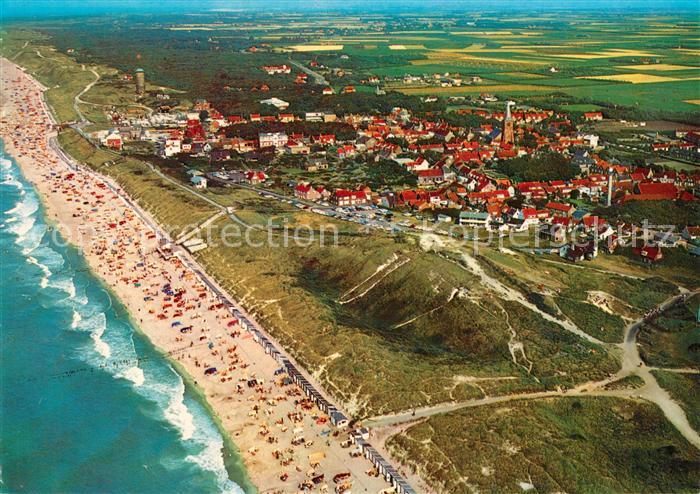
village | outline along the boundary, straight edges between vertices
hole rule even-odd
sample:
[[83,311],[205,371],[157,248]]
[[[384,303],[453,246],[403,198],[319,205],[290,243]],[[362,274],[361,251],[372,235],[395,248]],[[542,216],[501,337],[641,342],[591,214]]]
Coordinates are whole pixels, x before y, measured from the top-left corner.
[[[34,30],[8,29],[3,50],[3,146],[13,165],[4,171],[26,179],[17,195],[34,188],[46,208],[34,215],[78,248],[95,295],[82,305],[82,270],[72,290],[63,288],[64,269],[37,269],[51,258],[24,248],[20,206],[7,210],[12,259],[38,277],[28,293],[67,298],[67,317],[54,317],[68,348],[85,339],[85,355],[108,371],[113,362],[126,367],[104,381],[119,407],[162,382],[150,366],[161,352],[177,385],[173,399],[131,409],[153,432],[153,444],[182,449],[183,469],[171,472],[176,490],[206,492],[433,494],[548,491],[673,492],[697,488],[699,408],[693,391],[699,375],[700,125],[689,17],[643,18],[649,28],[599,15],[464,17],[441,14],[322,16],[266,11],[167,15],[157,21],[129,15],[116,22],[94,19],[87,27],[48,21]],[[166,475],[147,447],[142,461],[135,453],[134,490]],[[38,486],[17,454],[13,485]],[[58,372],[71,372],[61,348],[50,349]],[[104,418],[85,407],[84,431]],[[93,328],[92,299],[108,321]],[[630,41],[635,28],[652,39]],[[127,456],[102,455],[119,466]]]
[[[624,205],[632,201],[696,201],[700,172],[661,170],[600,157],[605,145],[591,129],[593,124],[604,121],[603,112],[585,112],[577,124],[567,114],[519,105],[514,102],[496,103],[504,108],[494,110],[494,97],[484,93],[479,100],[490,104],[488,108],[471,107],[456,109],[457,115],[482,121],[478,128],[451,125],[441,118],[417,118],[406,108],[396,108],[388,115],[351,114],[339,115],[329,111],[286,113],[287,103],[277,97],[260,101],[281,111],[268,114],[224,115],[205,100],[197,100],[188,112],[158,112],[135,118],[114,117],[119,125],[111,129],[93,132],[90,136],[101,145],[121,153],[134,141],[150,144],[155,155],[164,160],[178,160],[185,168],[191,188],[243,186],[256,189],[261,195],[324,215],[390,231],[422,230],[471,239],[480,237],[473,228],[501,236],[530,232],[536,246],[574,262],[595,257],[599,247],[610,253],[619,245],[631,242],[635,256],[644,262],[657,263],[663,259],[662,248],[687,245],[693,254],[700,254],[697,225],[671,225],[665,229],[621,222],[593,213],[598,206]],[[311,175],[337,168],[344,163],[361,161],[370,168],[383,161],[411,187],[385,187],[373,190],[367,183],[351,183],[344,187],[333,187],[319,180],[298,180],[294,174],[278,173],[284,162]],[[509,161],[542,158],[560,157],[566,171],[547,180],[518,180],[500,171],[502,164]],[[696,159],[700,154],[700,134],[693,131],[675,132],[676,140],[657,134],[657,141],[646,145],[656,152],[677,149]],[[290,65],[261,67],[268,75],[289,74]],[[186,165],[191,158],[208,166]],[[331,132],[343,124],[343,137]],[[306,81],[307,74],[300,71],[296,81]],[[308,126],[320,133],[298,132]],[[334,125],[327,134],[323,127]]]

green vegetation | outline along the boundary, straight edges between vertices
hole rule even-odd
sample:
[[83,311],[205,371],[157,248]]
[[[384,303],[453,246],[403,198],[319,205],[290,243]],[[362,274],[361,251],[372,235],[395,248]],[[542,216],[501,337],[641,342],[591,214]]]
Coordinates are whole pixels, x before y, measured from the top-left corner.
[[[369,111],[375,109],[385,111],[393,106],[411,106],[419,112],[441,109],[445,103],[422,104],[418,98],[400,93],[475,97],[486,91],[502,98],[517,96],[532,98],[532,102],[557,109],[568,104],[570,112],[600,109],[610,117],[643,120],[667,118],[697,123],[697,56],[699,45],[696,24],[688,24],[681,13],[661,19],[641,12],[632,17],[571,13],[537,16],[537,20],[481,17],[475,26],[468,16],[453,18],[433,16],[429,19],[416,15],[396,16],[362,13],[351,26],[342,16],[328,15],[310,22],[282,13],[269,17],[247,12],[202,13],[198,16],[196,26],[179,16],[162,16],[144,29],[143,19],[126,17],[116,24],[107,19],[66,20],[35,23],[63,53],[70,49],[81,63],[109,65],[130,73],[137,65],[144,68],[150,81],[187,92],[184,96],[205,97],[226,113],[245,113],[266,110],[259,104],[261,93],[251,90],[265,83],[275,95],[291,102],[290,110]],[[260,70],[260,66],[286,63],[291,58],[307,65],[314,59],[319,65],[316,69],[336,91],[351,83],[357,87],[356,94],[321,96],[318,86],[294,84],[294,74],[269,77]],[[458,87],[443,87],[433,74],[460,74],[464,83]],[[407,74],[427,76],[422,80],[405,82],[401,79]],[[390,91],[385,95],[372,94],[378,84]],[[334,50],[321,50],[323,44],[334,44]],[[292,51],[298,45],[306,46],[309,51]],[[382,80],[369,83],[368,76],[379,76]],[[255,45],[256,51],[245,51]]]
[[519,492],[532,485],[536,492],[694,492],[700,488],[700,452],[679,435],[654,405],[611,398],[588,398],[583,397],[514,402],[468,409],[431,418],[390,439],[388,448],[411,467],[425,476],[431,484],[441,492],[468,493],[476,489],[482,492]]
[[614,205],[610,207],[600,207],[594,212],[612,221],[619,221],[641,225],[646,221],[650,225],[679,225],[681,230],[684,225],[696,225],[700,216],[700,204],[696,201],[630,201],[623,204]]
[[606,385],[604,388],[606,390],[622,390],[637,389],[641,387],[645,384],[643,379],[637,375],[629,375],[619,380]]
[[700,429],[700,375],[696,374],[683,374],[674,372],[659,370],[652,371],[660,386],[670,393],[673,399],[677,401],[683,409],[691,425],[696,431]]
[[574,168],[565,157],[558,153],[541,153],[533,155],[511,159],[499,162],[496,169],[500,172],[519,181],[535,181],[566,180],[574,178],[577,173]]
[[640,330],[638,337],[640,349],[640,354],[648,365],[663,367],[697,367],[700,363],[700,326],[696,319],[700,302],[700,296],[696,295],[673,307],[658,317],[644,324]]
[[[615,362],[608,353],[584,341],[516,303],[508,303],[476,287],[479,282],[460,265],[417,246],[412,236],[399,240],[377,232],[367,236],[357,231],[339,235],[337,247],[317,245],[280,247],[241,245],[229,248],[217,242],[197,256],[226,289],[250,308],[283,345],[356,415],[363,416],[401,410],[429,404],[521,390],[567,388],[588,379],[600,379],[615,369]],[[515,365],[508,350],[509,325],[517,332],[539,384],[526,371],[529,361],[520,357]],[[486,381],[478,388],[469,382],[468,376],[505,377],[509,379]],[[266,222],[264,210],[256,207],[255,220],[262,223]],[[307,222],[297,216],[304,213],[289,212],[298,221]],[[253,233],[253,240],[260,240],[264,233]]]
[[555,298],[558,307],[565,316],[570,319],[581,329],[587,333],[603,341],[610,342],[621,342],[623,338],[625,323],[618,315],[608,313],[595,306],[590,303],[572,298],[561,296]]

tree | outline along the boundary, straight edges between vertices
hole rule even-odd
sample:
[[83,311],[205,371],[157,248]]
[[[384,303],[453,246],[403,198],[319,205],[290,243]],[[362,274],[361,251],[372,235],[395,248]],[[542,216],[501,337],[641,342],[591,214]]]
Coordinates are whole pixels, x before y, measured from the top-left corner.
[[576,177],[576,171],[567,158],[560,154],[552,152],[543,152],[532,155],[499,162],[496,166],[497,170],[519,181],[535,181],[568,180]]
[[535,136],[533,134],[529,133],[525,133],[522,139],[522,145],[528,148],[535,148],[537,145],[537,140]]

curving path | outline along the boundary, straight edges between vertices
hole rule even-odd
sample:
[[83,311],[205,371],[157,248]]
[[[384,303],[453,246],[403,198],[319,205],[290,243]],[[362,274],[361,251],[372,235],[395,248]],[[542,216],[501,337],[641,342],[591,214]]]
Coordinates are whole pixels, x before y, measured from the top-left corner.
[[[691,426],[683,409],[657,382],[651,371],[656,368],[646,366],[640,357],[637,345],[637,336],[642,325],[650,317],[645,316],[626,326],[624,342],[613,346],[619,346],[622,351],[620,370],[613,377],[600,381],[585,383],[567,391],[560,390],[529,393],[521,393],[476,399],[459,402],[441,404],[398,413],[372,417],[362,422],[365,426],[373,428],[393,428],[435,415],[463,409],[513,401],[558,397],[591,396],[605,396],[632,399],[643,399],[658,406],[666,418],[688,442],[700,450],[700,434]],[[637,389],[605,390],[605,386],[632,375],[637,375],[644,381],[644,385]],[[687,292],[669,298],[657,306],[658,313],[664,312],[688,296]],[[700,373],[697,369],[664,369],[663,370],[687,373]],[[700,293],[699,289],[691,293]]]

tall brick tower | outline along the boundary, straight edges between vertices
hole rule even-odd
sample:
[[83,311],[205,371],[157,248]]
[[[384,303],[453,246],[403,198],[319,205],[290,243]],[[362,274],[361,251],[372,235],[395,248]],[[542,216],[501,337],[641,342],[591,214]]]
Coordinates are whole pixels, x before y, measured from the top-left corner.
[[506,113],[503,125],[503,129],[501,139],[501,144],[514,144],[514,130],[513,119],[511,113],[511,106],[516,104],[509,100],[506,104]]

